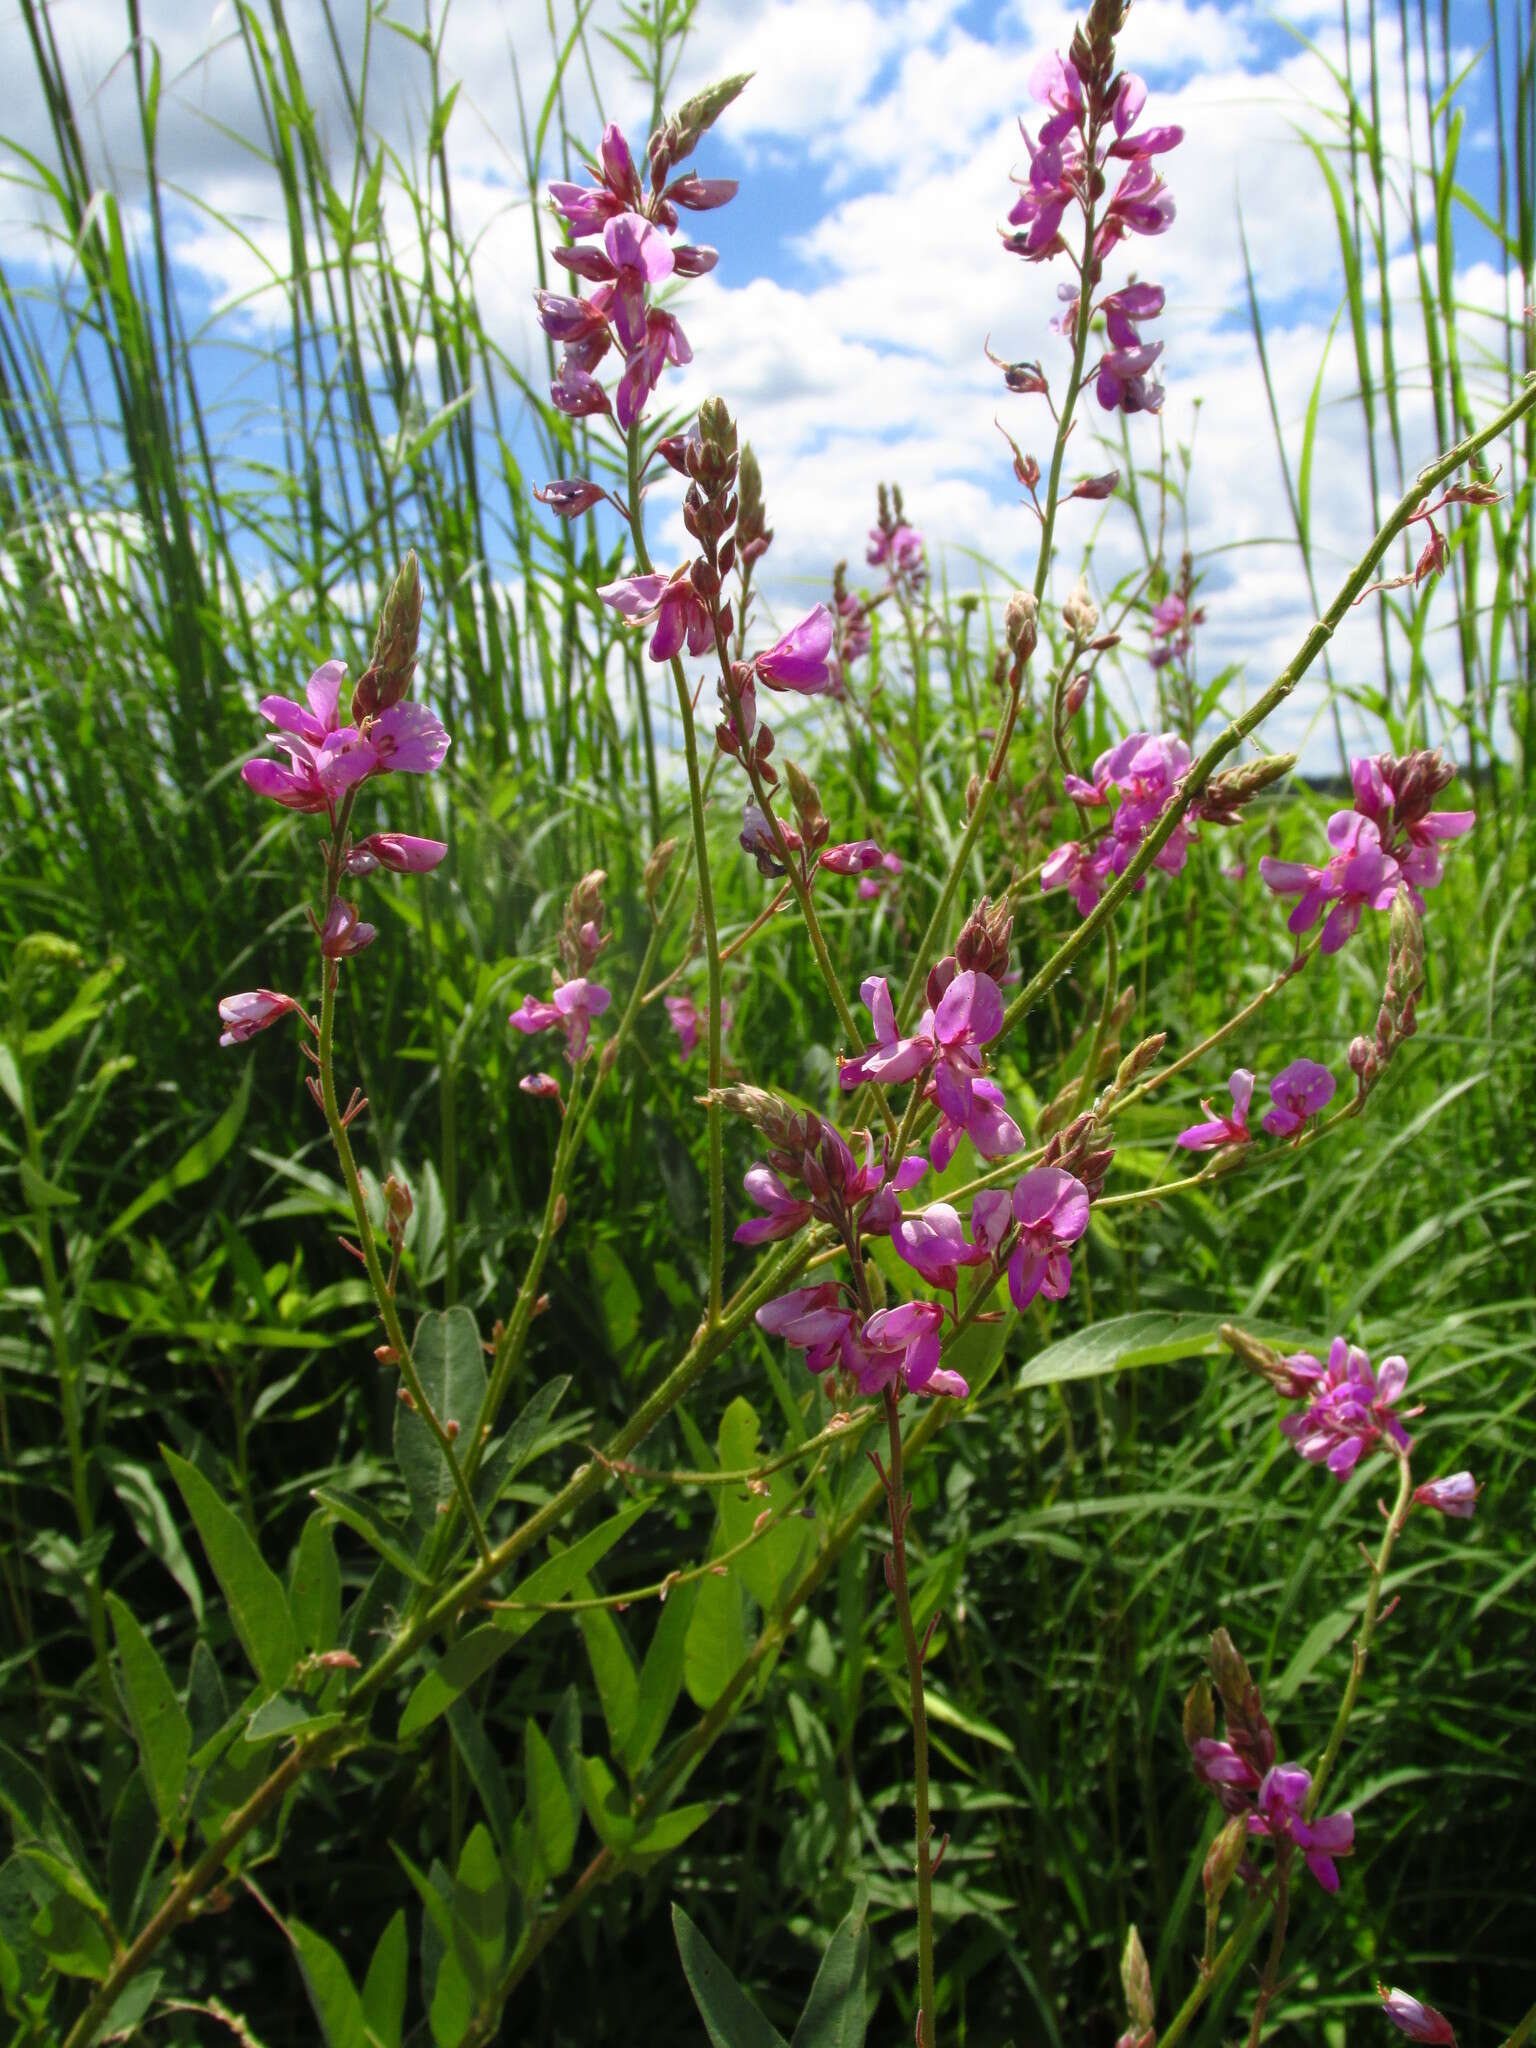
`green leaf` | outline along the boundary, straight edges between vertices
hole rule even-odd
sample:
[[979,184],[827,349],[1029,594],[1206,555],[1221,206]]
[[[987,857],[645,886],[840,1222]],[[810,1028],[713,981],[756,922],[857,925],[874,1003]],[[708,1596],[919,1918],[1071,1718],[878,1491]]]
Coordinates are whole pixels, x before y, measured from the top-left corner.
[[[757,1540],[732,1565],[765,1613],[772,1613],[782,1587],[788,1582],[813,1540],[807,1523],[790,1519]],[[719,1508],[723,1547],[731,1548],[747,1540],[764,1511],[780,1514],[795,1491],[796,1479],[787,1466],[770,1477],[765,1495],[747,1491],[745,1484],[719,1489]],[[729,1405],[720,1425],[717,1448],[721,1471],[749,1470],[760,1462],[758,1418],[750,1402],[740,1396]]]
[[718,1811],[718,1802],[706,1801],[672,1808],[661,1814],[653,1821],[642,1820],[633,1841],[633,1852],[636,1857],[649,1855],[658,1856],[676,1850]]
[[517,1826],[506,1767],[488,1739],[480,1717],[468,1697],[462,1697],[449,1708],[445,1717],[452,1737],[479,1797],[500,1850],[509,1854],[514,1844]]
[[335,1648],[340,1627],[342,1595],[340,1572],[331,1533],[331,1515],[319,1508],[306,1521],[291,1570],[288,1598],[302,1649],[317,1653]]
[[508,1430],[486,1457],[476,1477],[475,1498],[481,1513],[486,1515],[496,1503],[505,1487],[533,1454],[556,1408],[570,1384],[570,1376],[559,1376],[547,1382],[535,1391]]
[[114,1593],[105,1596],[124,1676],[127,1705],[148,1788],[167,1834],[179,1842],[183,1831],[180,1818],[181,1800],[191,1748],[191,1725],[159,1655],[131,1611]]
[[443,1956],[438,1968],[428,2017],[435,2048],[461,2048],[474,2015],[474,1993],[464,1966],[453,1949],[449,1948]]
[[247,1062],[237,1089],[219,1119],[163,1174],[154,1179],[99,1235],[103,1241],[110,1241],[129,1229],[138,1219],[172,1194],[205,1179],[229,1152],[245,1118],[255,1069],[254,1064]]
[[[401,1740],[427,1726],[542,1617],[538,1612],[502,1612],[492,1621],[459,1640],[418,1684],[409,1699],[397,1733]],[[516,1597],[538,1601],[562,1599],[645,1511],[648,1503],[635,1501],[529,1575],[516,1589]]]
[[[457,1422],[466,1440],[478,1425],[487,1386],[484,1357],[475,1320],[467,1308],[457,1307],[444,1313],[428,1313],[420,1319],[412,1346],[412,1356],[425,1396],[441,1423]],[[454,1496],[448,1461],[424,1418],[402,1403],[395,1410],[394,1448],[411,1499],[414,1523],[424,1532],[435,1527],[438,1508]]]
[[832,1935],[792,2039],[791,2048],[863,2048],[867,2023],[866,1977],[870,1943],[867,1920],[867,1897],[862,1882],[856,1886],[852,1909]]
[[[576,1618],[585,1642],[613,1754],[622,1756],[636,1717],[639,1700],[639,1682],[634,1656],[627,1637],[611,1609],[596,1609],[580,1613]],[[583,1578],[574,1590],[585,1595],[591,1583]]]
[[375,1949],[361,1993],[367,2030],[382,2048],[401,2048],[408,1980],[409,1946],[405,1912],[400,1908],[389,1921]]
[[1216,1319],[1196,1314],[1144,1311],[1093,1324],[1045,1348],[1023,1367],[1016,1385],[1021,1389],[1091,1378],[1123,1370],[1216,1354],[1222,1349]]
[[525,1768],[526,1810],[544,1874],[550,1879],[559,1878],[570,1865],[577,1837],[579,1813],[553,1748],[530,1716],[525,1725]]
[[642,1769],[658,1745],[682,1688],[687,1639],[701,1581],[691,1581],[673,1590],[664,1604],[640,1672],[637,1709],[620,1757],[632,1777]]
[[317,2017],[326,2048],[369,2048],[363,2003],[338,1952],[326,1939],[297,1920],[288,1920],[288,1931],[294,1945],[307,1991]]
[[96,1461],[107,1474],[114,1493],[128,1514],[143,1545],[161,1563],[187,1597],[197,1622],[203,1622],[204,1608],[202,1588],[172,1512],[151,1468],[106,1450],[96,1452]]
[[477,1823],[463,1846],[454,1883],[454,1944],[473,1989],[482,2001],[491,1989],[506,1952],[508,1887],[488,1828]]
[[684,1678],[689,1696],[702,1711],[714,1706],[747,1654],[743,1585],[737,1578],[706,1573],[697,1583],[698,1591],[685,1641]]
[[308,1701],[296,1693],[280,1691],[263,1702],[251,1716],[245,1731],[245,1739],[249,1744],[256,1745],[299,1732],[314,1733],[325,1727],[337,1725],[344,1717],[338,1712],[317,1712]]
[[738,1985],[735,1978],[680,1906],[672,1905],[673,1925],[683,1969],[713,2048],[787,2048],[782,2038]]
[[231,1622],[250,1663],[264,1686],[275,1691],[287,1678],[299,1655],[298,1637],[282,1584],[263,1559],[246,1529],[198,1470],[164,1445],[161,1452],[189,1510],[228,1606]]
[[583,1757],[580,1761],[579,1774],[583,1802],[594,1829],[605,1846],[618,1851],[626,1850],[634,1840],[635,1826],[628,1798],[604,1759]]
[[342,1489],[322,1484],[312,1489],[312,1497],[365,1541],[385,1560],[418,1584],[425,1585],[431,1582],[411,1555],[380,1524],[369,1505]]

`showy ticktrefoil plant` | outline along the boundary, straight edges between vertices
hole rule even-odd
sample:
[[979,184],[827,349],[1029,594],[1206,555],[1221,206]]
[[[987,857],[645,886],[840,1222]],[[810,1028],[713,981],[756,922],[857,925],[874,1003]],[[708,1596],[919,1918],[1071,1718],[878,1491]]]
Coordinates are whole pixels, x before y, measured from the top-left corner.
[[[111,1954],[64,2039],[82,2048],[308,1777],[368,1743],[382,1699],[411,1685],[390,1739],[403,1750],[446,1721],[477,1782],[498,1782],[460,1712],[471,1689],[541,1616],[573,1617],[611,1682],[599,1704],[616,1760],[563,1753],[531,1722],[509,1847],[471,1830],[455,1871],[421,1876],[437,1971],[430,2028],[476,2048],[495,2040],[533,1964],[610,1879],[659,1860],[713,1812],[673,1802],[877,1515],[897,1687],[911,1726],[916,1987],[885,1973],[920,2048],[945,2037],[944,1937],[934,1880],[946,1848],[930,1768],[928,1665],[947,1649],[909,1476],[944,1427],[984,1408],[1006,1344],[1085,1308],[1106,1218],[1271,1166],[1288,1174],[1367,1106],[1414,1031],[1423,994],[1425,896],[1471,813],[1432,809],[1453,771],[1429,749],[1361,758],[1323,865],[1266,858],[1271,892],[1296,897],[1299,953],[1200,1041],[1178,1050],[1120,975],[1120,913],[1206,858],[1198,834],[1274,823],[1288,755],[1233,757],[1287,696],[1431,493],[1536,403],[1529,393],[1422,473],[1279,677],[1218,734],[1089,727],[1095,680],[1121,638],[1083,578],[1063,591],[1055,534],[1064,504],[1114,506],[1114,472],[1063,482],[1070,437],[1097,413],[1141,433],[1160,406],[1162,288],[1134,274],[1135,252],[1175,218],[1160,169],[1180,131],[1147,121],[1145,87],[1117,65],[1120,0],[1097,0],[1069,47],[1035,73],[1044,114],[1004,236],[1005,252],[1061,265],[1066,377],[1038,362],[1003,364],[1007,390],[1048,405],[1051,452],[1013,455],[1039,540],[1033,575],[1004,604],[967,742],[975,768],[942,833],[919,830],[949,798],[924,761],[938,646],[931,553],[893,487],[882,492],[858,590],[840,572],[827,602],[773,616],[758,579],[773,542],[763,470],[719,397],[681,424],[664,414],[669,372],[690,362],[681,290],[716,262],[682,227],[735,190],[690,165],[741,79],[690,100],[638,151],[610,124],[583,176],[549,191],[571,293],[541,293],[537,315],[559,352],[548,403],[624,485],[559,475],[535,494],[558,518],[616,520],[622,555],[591,595],[606,634],[635,636],[642,689],[670,683],[681,737],[677,837],[656,844],[629,899],[574,863],[552,959],[494,984],[523,1069],[503,1109],[553,1142],[544,1213],[523,1218],[516,1297],[485,1343],[465,1309],[405,1326],[414,1197],[398,1173],[372,1185],[353,1150],[370,1105],[337,1084],[337,994],[394,928],[368,919],[362,886],[432,891],[446,847],[360,810],[448,767],[450,735],[411,693],[422,600],[413,556],[385,596],[374,653],[348,698],[340,660],[322,662],[301,698],[260,700],[276,751],[245,768],[248,786],[318,835],[313,990],[249,989],[221,1001],[222,1043],[239,1047],[292,1020],[333,1147],[395,1397],[403,1517],[334,1490],[325,1504],[394,1575],[346,1642],[260,1644],[259,1698],[238,1739],[278,1727],[245,1792],[192,1841],[182,1806],[150,1911]],[[1183,2004],[1160,2026],[1147,1957],[1133,1934],[1122,1959],[1128,2042],[1172,2048],[1269,1924],[1248,2039],[1261,2039],[1300,1916],[1355,1879],[1349,1859],[1367,1828],[1335,1792],[1397,1542],[1415,1511],[1466,1520],[1479,1490],[1469,1470],[1415,1480],[1403,1358],[1372,1360],[1342,1336],[1324,1360],[1233,1331],[1228,1342],[1277,1392],[1276,1446],[1357,1507],[1382,1470],[1397,1478],[1333,1729],[1320,1751],[1284,1755],[1253,1678],[1221,1630],[1212,1645],[1215,1698],[1198,1690],[1185,1722],[1194,1768],[1221,1815],[1205,1864],[1206,1950]],[[700,1097],[705,1165],[696,1327],[671,1368],[557,1486],[510,1488],[543,1438],[559,1387],[505,1418],[563,1235],[583,1243],[576,1166],[616,1074]],[[739,1572],[762,1610],[761,1634],[675,1740],[623,1721],[626,1609],[687,1618],[686,1600]],[[634,1453],[732,1355],[787,1354],[798,1434],[786,1451],[684,1470],[639,1465]],[[834,1055],[821,1089],[811,1068],[725,1074],[725,967],[767,932]],[[1293,978],[1359,930],[1367,909],[1390,911],[1377,1023],[1344,1053],[1356,1091],[1337,1102],[1338,1055],[1303,1019],[1263,1036]],[[646,1508],[715,1490],[719,1541],[681,1534],[677,1562],[641,1587],[598,1588],[605,1551]],[[890,814],[788,757],[814,711],[865,734],[908,805],[891,845]],[[1166,1166],[1147,1172],[1144,1118],[1125,1174],[1129,1114],[1199,1065],[1232,1107],[1165,1111]],[[1161,670],[1184,663],[1203,609],[1188,570],[1145,614]],[[680,494],[683,558],[658,568],[648,538],[647,495]],[[714,882],[736,860],[763,906],[734,936],[720,930]],[[1384,2012],[1409,2038],[1450,2039],[1449,2022],[1406,1992],[1383,1992]],[[1021,1025],[1051,997],[1069,1017],[1066,1050],[1052,1072]],[[907,671],[878,690],[864,670],[893,620]],[[569,1524],[615,1487],[634,1498],[584,1534]],[[339,1982],[314,1943],[299,1950],[319,2001]],[[208,1520],[251,1584],[251,1536]],[[846,2037],[863,2037],[865,1984],[849,1973]],[[726,1177],[727,1143],[750,1131],[739,1201]],[[695,709],[709,690],[715,749],[702,759]],[[202,1530],[211,1512],[193,1473],[182,1491]],[[567,1878],[584,1821],[597,1847]],[[744,963],[735,1003],[758,999]]]

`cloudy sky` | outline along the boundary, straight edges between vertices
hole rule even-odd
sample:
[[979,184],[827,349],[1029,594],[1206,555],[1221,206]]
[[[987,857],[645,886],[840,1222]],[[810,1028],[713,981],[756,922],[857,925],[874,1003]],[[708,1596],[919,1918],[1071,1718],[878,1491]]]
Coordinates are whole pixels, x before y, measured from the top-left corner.
[[[1046,459],[1049,423],[1040,400],[1007,395],[983,347],[1065,377],[1066,344],[1048,331],[1059,270],[1025,264],[998,247],[1014,171],[1027,161],[1017,120],[1036,120],[1026,81],[1041,51],[1066,44],[1071,17],[1035,0],[703,0],[670,100],[711,77],[750,69],[754,81],[699,153],[701,171],[741,178],[736,204],[698,224],[722,259],[678,304],[696,359],[664,392],[678,404],[721,391],[760,454],[776,541],[770,595],[785,614],[824,593],[833,561],[860,557],[878,480],[894,477],[954,584],[1030,580],[1035,522],[1021,506],[997,423]],[[1292,649],[1309,615],[1247,314],[1238,223],[1244,219],[1267,321],[1277,398],[1295,465],[1303,417],[1343,289],[1331,200],[1298,131],[1326,135],[1341,98],[1329,65],[1369,76],[1365,47],[1346,53],[1333,0],[1299,0],[1279,18],[1248,0],[1137,0],[1120,50],[1151,86],[1150,120],[1182,123],[1186,142],[1162,162],[1179,207],[1173,230],[1111,260],[1166,286],[1166,444],[1194,444],[1189,526],[1210,616],[1203,668],[1241,660],[1247,689],[1257,693]],[[282,306],[262,285],[286,264],[286,235],[250,66],[231,7],[144,0],[143,24],[161,59],[160,167],[170,193],[169,231],[185,302],[227,349],[228,377]],[[534,109],[552,76],[544,0],[433,0],[444,79],[463,81],[448,132],[456,214],[476,246],[475,282],[484,318],[508,356],[539,376],[543,350],[530,313],[535,260],[520,166],[514,68]],[[54,0],[49,11],[96,179],[142,209],[142,151],[120,0]],[[405,167],[422,163],[430,93],[424,52],[396,27],[420,28],[422,0],[332,0],[341,52],[354,79],[369,40],[365,124]],[[1364,436],[1346,316],[1329,353],[1313,475],[1319,582],[1326,597],[1371,530]],[[1394,175],[1388,281],[1400,303],[1402,402],[1409,470],[1433,452],[1404,178]],[[1497,398],[1479,359],[1501,351],[1506,284],[1493,239],[1458,221],[1459,283],[1473,402]],[[600,110],[643,140],[650,105],[615,54],[594,35],[588,65],[571,70],[566,115],[576,133],[596,136]],[[323,144],[342,152],[352,127],[322,9],[306,0],[288,9]],[[1459,183],[1491,205],[1496,179],[1491,69],[1486,55],[1465,84]],[[20,20],[0,18],[0,55],[21,85],[1,120],[11,145],[49,157],[45,112]],[[1063,515],[1064,570],[1093,539],[1096,577],[1107,581],[1136,557],[1127,509],[1073,505]],[[1384,23],[1376,55],[1388,151],[1407,144],[1396,18]],[[1369,689],[1380,676],[1375,624],[1360,619],[1335,644],[1335,671]],[[24,187],[13,185],[0,240],[12,265],[45,258]],[[1325,765],[1330,746],[1309,691],[1275,732]],[[1482,5],[1452,9],[1453,74],[1487,42]],[[1112,466],[1088,436],[1120,425],[1091,407],[1070,461],[1078,473]],[[1157,466],[1160,426],[1142,417],[1129,426],[1137,467]],[[408,233],[409,195],[392,175],[384,194],[392,230]],[[1428,645],[1449,675],[1448,591]],[[1417,30],[1407,69],[1422,125]],[[1395,495],[1396,465],[1382,436],[1383,475]],[[596,0],[594,28],[617,14]]]

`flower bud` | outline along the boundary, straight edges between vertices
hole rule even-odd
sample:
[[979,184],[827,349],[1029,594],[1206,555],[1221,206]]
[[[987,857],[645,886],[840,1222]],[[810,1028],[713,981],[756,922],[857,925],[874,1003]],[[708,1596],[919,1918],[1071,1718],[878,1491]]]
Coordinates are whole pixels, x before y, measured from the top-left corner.
[[1037,644],[1038,603],[1032,594],[1016,591],[1007,603],[1004,613],[1004,630],[1007,643],[1018,663],[1028,662]]
[[658,843],[651,852],[643,871],[643,885],[648,900],[653,906],[678,846],[677,838],[667,838]]
[[827,842],[830,830],[815,783],[795,762],[787,762],[785,772],[795,817],[804,842],[814,850]]
[[1192,1749],[1197,1741],[1209,1739],[1214,1735],[1215,1724],[1213,1695],[1209,1680],[1203,1674],[1191,1688],[1185,1699],[1183,1710],[1183,1731],[1186,1745]]
[[556,1233],[563,1227],[568,1215],[568,1204],[566,1194],[562,1191],[556,1197],[552,1214],[552,1232]]
[[1159,1032],[1141,1041],[1121,1062],[1115,1075],[1114,1089],[1117,1093],[1129,1087],[1160,1055],[1166,1043],[1167,1034]]
[[1205,1895],[1208,1920],[1214,1916],[1244,1857],[1248,1840],[1246,1815],[1234,1815],[1226,1823],[1212,1842],[1202,1869],[1202,1883]]
[[1358,1077],[1366,1077],[1374,1062],[1374,1046],[1372,1041],[1362,1036],[1356,1036],[1350,1043],[1347,1055],[1347,1061],[1350,1068]]
[[1129,1929],[1121,1959],[1121,1978],[1129,2021],[1138,2031],[1150,2028],[1154,2023],[1155,2013],[1150,1966],[1137,1929],[1134,1924]]
[[964,924],[956,944],[955,957],[959,971],[971,971],[984,974],[999,982],[1009,966],[1011,935],[1014,921],[1005,897],[993,906],[988,898],[983,897]]
[[389,709],[405,697],[414,673],[422,612],[422,596],[418,560],[414,550],[408,550],[398,573],[383,602],[370,665],[354,688],[351,708],[353,724]]
[[1099,612],[1090,595],[1085,576],[1081,578],[1061,607],[1062,620],[1074,637],[1085,642],[1093,637],[1099,622]]
[[965,795],[966,818],[973,816],[980,800],[982,785],[980,776],[973,772],[968,779]]
[[1068,717],[1075,716],[1082,708],[1087,698],[1090,685],[1090,677],[1085,673],[1079,673],[1072,678],[1065,690],[1062,698],[1064,715]]

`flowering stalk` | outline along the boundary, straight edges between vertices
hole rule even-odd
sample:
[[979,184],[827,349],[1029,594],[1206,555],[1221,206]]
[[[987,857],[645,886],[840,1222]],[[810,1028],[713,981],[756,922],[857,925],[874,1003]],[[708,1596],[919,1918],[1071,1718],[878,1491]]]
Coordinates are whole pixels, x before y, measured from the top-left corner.
[[[680,657],[674,653],[670,658],[684,740],[694,852],[698,870],[699,911],[704,933],[708,993],[707,1054],[711,1100],[707,1110],[709,1169],[709,1270],[707,1324],[718,1327],[721,1313],[724,1258],[724,1174],[722,1110],[715,1096],[723,1079],[721,958],[707,839],[707,831],[693,705]],[[655,573],[645,541],[640,471],[640,423],[636,419],[625,436],[632,544],[641,576]]]
[[1151,827],[1122,873],[1110,881],[1101,899],[1008,1005],[1003,1028],[1010,1031],[1098,936],[1167,843],[1221,760],[1231,753],[1289,696],[1347,616],[1356,595],[1412,516],[1423,496],[1536,408],[1535,380],[1487,423],[1425,468],[1396,506],[1341,586],[1324,615],[1310,628],[1296,654],[1250,708],[1228,724],[1193,763],[1172,802]]

